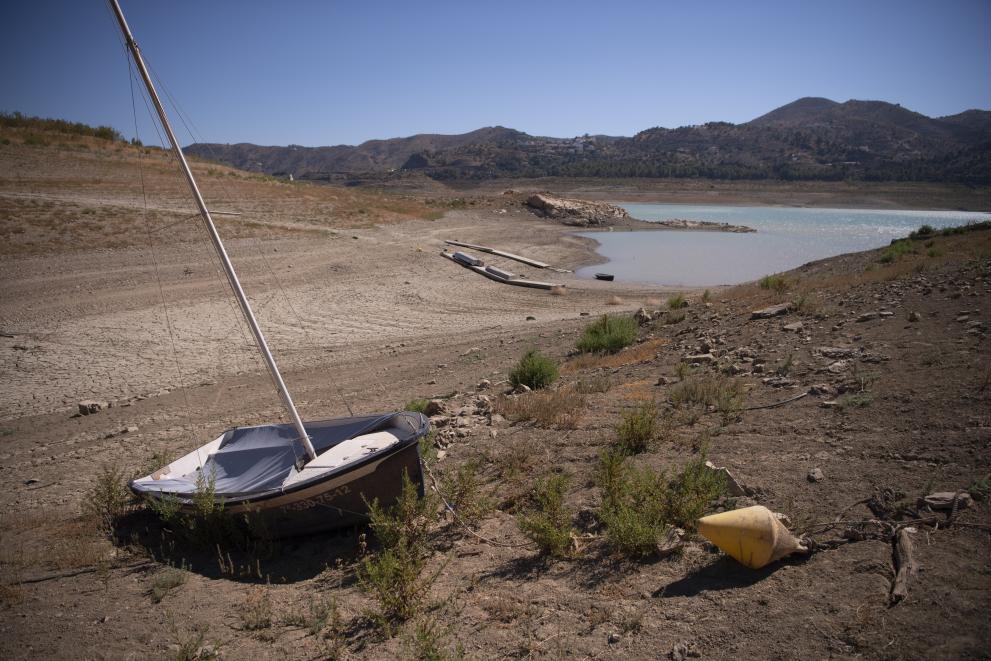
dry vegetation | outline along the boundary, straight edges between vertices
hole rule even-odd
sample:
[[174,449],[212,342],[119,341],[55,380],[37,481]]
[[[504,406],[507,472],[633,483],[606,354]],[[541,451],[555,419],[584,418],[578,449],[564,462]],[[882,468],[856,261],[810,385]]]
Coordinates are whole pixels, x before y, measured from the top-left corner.
[[[168,151],[81,135],[2,126],[0,138],[0,252],[11,255],[146,245],[157,241],[180,242],[204,242],[202,223]],[[295,183],[195,160],[191,163],[209,207],[215,212],[236,212],[238,216],[218,214],[214,218],[227,238],[294,236],[336,237],[339,229],[370,226],[413,218],[432,220],[440,217],[444,209],[426,203],[423,198],[362,189]]]

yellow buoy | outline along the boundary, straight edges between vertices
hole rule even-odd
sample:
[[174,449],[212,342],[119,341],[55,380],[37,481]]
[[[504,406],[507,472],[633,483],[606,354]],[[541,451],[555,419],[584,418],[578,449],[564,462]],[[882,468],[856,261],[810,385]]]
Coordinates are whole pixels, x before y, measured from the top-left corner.
[[792,535],[770,510],[762,506],[753,506],[703,517],[698,520],[698,531],[724,552],[749,568],[758,569],[781,558],[796,552],[809,552],[798,539]]

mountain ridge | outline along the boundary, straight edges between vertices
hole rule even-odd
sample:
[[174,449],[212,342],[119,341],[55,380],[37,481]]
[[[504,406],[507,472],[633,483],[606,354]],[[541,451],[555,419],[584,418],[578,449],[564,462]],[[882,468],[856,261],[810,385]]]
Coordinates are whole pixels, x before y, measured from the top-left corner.
[[190,153],[247,170],[314,180],[337,180],[353,178],[386,178],[414,170],[437,180],[460,180],[554,176],[611,177],[704,177],[718,179],[880,180],[949,181],[976,184],[991,184],[991,111],[972,109],[936,119],[884,101],[858,100],[839,102],[820,97],[803,97],[742,124],[715,122],[674,128],[650,127],[630,137],[590,135],[562,138],[535,136],[504,126],[485,127],[463,134],[419,134],[398,138],[369,140],[355,146],[302,147],[196,143],[187,148]]

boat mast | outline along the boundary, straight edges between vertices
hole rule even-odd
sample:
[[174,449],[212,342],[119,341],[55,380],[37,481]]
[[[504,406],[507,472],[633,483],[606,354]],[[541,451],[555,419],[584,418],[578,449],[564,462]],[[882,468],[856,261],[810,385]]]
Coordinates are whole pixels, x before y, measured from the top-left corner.
[[316,459],[316,453],[255,317],[212,219],[211,215],[205,204],[191,170],[173,131],[140,52],[117,0],[109,0],[129,50],[142,77],[158,115],[189,186],[214,246],[220,258],[228,279],[280,396],[310,460]]

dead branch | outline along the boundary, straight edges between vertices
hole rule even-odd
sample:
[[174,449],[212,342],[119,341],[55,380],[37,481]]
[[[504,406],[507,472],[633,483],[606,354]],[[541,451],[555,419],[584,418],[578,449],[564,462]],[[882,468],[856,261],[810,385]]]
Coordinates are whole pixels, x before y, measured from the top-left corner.
[[910,535],[911,528],[902,527],[897,530],[894,540],[893,560],[896,569],[896,573],[890,596],[890,602],[892,606],[905,599],[908,595],[908,579],[916,573],[917,568],[913,553],[913,545]]

